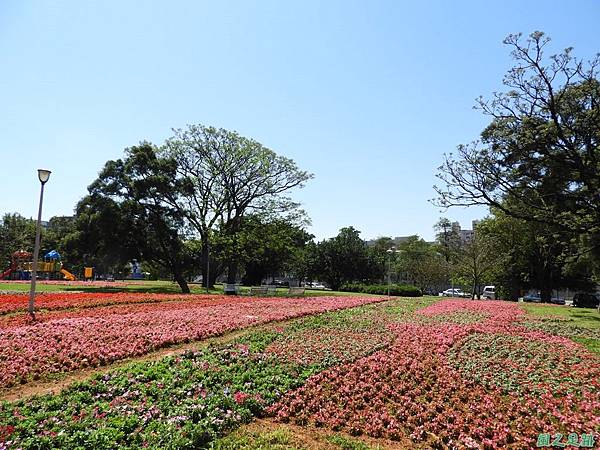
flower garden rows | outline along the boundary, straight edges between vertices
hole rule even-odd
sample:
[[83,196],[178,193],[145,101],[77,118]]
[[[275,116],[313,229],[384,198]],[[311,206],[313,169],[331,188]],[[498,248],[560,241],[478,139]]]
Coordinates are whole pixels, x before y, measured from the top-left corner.
[[[215,296],[202,295],[186,296],[175,294],[146,294],[124,293],[79,293],[60,292],[56,293],[44,293],[36,295],[36,308],[39,310],[59,310],[64,309],[87,308],[123,304],[150,303],[188,299],[210,303],[215,303]],[[24,294],[20,294],[0,295],[0,315],[26,311],[29,299],[28,295]]]
[[[431,317],[447,317],[450,321],[435,323],[399,323],[391,326],[397,338],[391,347],[354,363],[332,368],[309,379],[302,388],[286,394],[282,400],[268,410],[280,420],[304,424],[309,423],[351,433],[396,439],[408,434],[415,443],[426,442],[428,448],[535,448],[538,433],[591,433],[600,431],[600,361],[581,347],[567,339],[529,330],[515,323],[521,312],[517,305],[497,302],[445,301],[425,309],[420,314]],[[461,310],[488,315],[488,319],[480,323],[453,323],[454,313]]]
[[591,434],[600,432],[600,359],[565,337],[529,329],[519,305],[503,302],[460,300],[400,299],[301,318],[284,325],[272,325],[261,331],[249,331],[235,341],[151,363],[135,364],[94,377],[54,396],[39,397],[0,405],[0,440],[6,448],[203,448],[240,424],[258,416],[269,415],[280,421],[314,425],[357,435],[363,434],[409,442],[413,448],[534,449],[539,433]]
[[322,297],[306,299],[235,299],[223,297],[215,300],[204,298],[175,302],[164,302],[149,304],[121,305],[72,311],[49,312],[41,316],[41,322],[30,324],[13,323],[23,318],[8,317],[0,330],[0,382],[4,387],[38,378],[51,373],[70,371],[89,366],[94,367],[129,357],[142,355],[165,346],[197,340],[253,325],[381,301],[374,297]]
[[[394,335],[387,330],[387,324],[426,304],[426,299],[409,301],[397,300],[301,318],[284,325],[272,325],[265,331],[248,331],[246,335],[229,344],[213,345],[202,351],[186,353],[177,357],[168,357],[156,362],[133,364],[72,386],[58,395],[38,397],[13,403],[0,403],[0,442],[4,442],[4,448],[92,448],[96,449],[121,448],[200,448],[254,416],[260,415],[286,392],[302,385],[307,378],[331,366],[356,360],[388,345]],[[344,340],[331,339],[338,333],[345,335]]]

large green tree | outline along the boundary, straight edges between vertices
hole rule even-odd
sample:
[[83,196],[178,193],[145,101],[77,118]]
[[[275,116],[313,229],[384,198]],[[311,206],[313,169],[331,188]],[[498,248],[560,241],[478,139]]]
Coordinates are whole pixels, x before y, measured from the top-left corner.
[[338,289],[345,283],[360,281],[369,281],[373,279],[375,271],[375,265],[365,241],[360,238],[360,232],[352,227],[346,227],[341,229],[337,236],[320,242],[316,247],[318,262],[318,276],[330,286],[334,290]]
[[263,219],[258,215],[244,217],[238,242],[240,243],[238,254],[242,257],[241,261],[244,269],[243,284],[252,285],[259,285],[264,278],[270,277],[274,278],[277,274],[294,271],[303,249],[313,236],[308,233],[300,226],[280,218],[270,219]]
[[[254,140],[241,136],[235,132],[201,125],[192,125],[185,129],[175,130],[175,135],[166,141],[160,152],[160,156],[175,162],[174,184],[176,188],[162,193],[164,202],[184,216],[188,225],[198,233],[203,247],[203,275],[209,270],[210,236],[217,227],[221,233],[227,233],[235,246],[245,216],[252,214],[271,215],[302,214],[296,203],[285,195],[292,189],[303,186],[313,175],[299,169],[293,160],[281,156]],[[228,261],[228,283],[236,282],[240,259],[233,253]]]
[[467,282],[471,288],[471,298],[479,297],[483,288],[482,285],[492,282],[491,276],[494,268],[498,262],[492,246],[492,239],[487,236],[482,234],[476,230],[471,240],[463,245],[459,254],[456,266],[456,271],[457,275]]
[[440,288],[445,284],[446,280],[445,270],[446,266],[445,262],[444,255],[438,251],[438,246],[427,242],[418,236],[414,235],[398,245],[395,268],[401,275],[402,281],[413,283],[423,291],[427,291],[431,292]]
[[525,221],[510,216],[499,210],[493,209],[493,215],[480,223],[477,228],[477,236],[486,242],[487,253],[493,256],[490,279],[494,280],[503,296],[516,300],[522,288],[527,289],[532,288],[539,289],[544,302],[550,301],[553,290],[562,288],[587,289],[592,287],[592,269],[588,260],[577,252],[578,241],[573,239],[573,235],[561,228],[551,225]]
[[503,42],[511,47],[515,64],[503,79],[507,92],[493,94],[493,98],[488,100],[480,98],[478,108],[492,120],[481,134],[480,139],[470,144],[459,146],[456,154],[447,156],[438,174],[445,184],[436,188],[439,195],[438,203],[443,206],[487,205],[515,218],[544,225],[566,232],[588,236],[585,247],[578,247],[579,253],[588,252],[600,258],[600,85],[598,78],[600,54],[587,63],[575,57],[570,47],[547,58],[544,53],[550,40],[542,32],[534,32],[524,41],[520,35],[511,35]]
[[126,149],[124,158],[107,162],[97,178],[88,189],[89,195],[80,202],[77,209],[78,239],[81,247],[86,253],[88,259],[101,257],[107,265],[121,265],[134,258],[157,263],[169,270],[185,294],[189,292],[185,274],[193,260],[185,244],[186,234],[185,219],[181,212],[164,201],[165,193],[169,193],[178,186],[174,183],[176,164],[174,160],[157,156],[157,147],[147,142],[143,142],[136,146]]

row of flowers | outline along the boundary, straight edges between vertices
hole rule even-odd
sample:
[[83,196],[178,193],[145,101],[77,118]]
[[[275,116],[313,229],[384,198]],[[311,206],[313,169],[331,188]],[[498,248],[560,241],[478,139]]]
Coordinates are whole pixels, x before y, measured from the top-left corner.
[[300,299],[280,298],[250,299],[228,298],[217,300],[169,302],[93,308],[72,312],[49,313],[52,319],[37,323],[0,328],[0,381],[4,386],[39,378],[49,373],[64,372],[91,366],[98,366],[129,357],[141,355],[165,346],[197,340],[257,324],[275,321],[378,302],[383,299],[371,297],[324,297]]
[[[103,317],[115,314],[132,314],[142,310],[148,312],[153,311],[160,312],[166,310],[187,309],[193,303],[195,307],[227,305],[232,303],[232,297],[226,296],[163,294],[120,293],[108,294],[95,293],[91,294],[84,293],[68,294],[63,293],[59,294],[50,294],[36,299],[37,310],[44,309],[37,312],[35,322],[32,321],[29,315],[12,311],[8,314],[0,315],[0,329],[19,326],[31,325],[63,319],[70,319],[94,317]],[[240,298],[237,303],[242,303],[251,300],[248,298]],[[12,296],[0,296],[0,301],[5,297]]]
[[[600,431],[600,360],[568,339],[523,327],[524,314],[515,303],[446,300],[412,313],[418,307],[433,301],[420,299],[376,303],[299,318],[286,325],[275,324],[262,331],[247,331],[236,342],[145,364],[136,364],[95,377],[60,394],[0,405],[0,440],[7,448],[201,448],[241,423],[266,413],[285,421],[322,426],[351,433],[415,441],[415,448],[534,448],[539,433],[591,433]],[[241,306],[239,315],[248,314]],[[143,305],[158,309],[161,305]]]
[[400,323],[390,326],[396,335],[394,345],[355,362],[332,368],[311,377],[303,387],[287,393],[282,400],[268,410],[280,420],[326,427],[351,433],[398,439],[408,436],[415,441],[431,448],[533,448],[539,433],[588,433],[600,430],[600,362],[597,357],[567,339],[524,329],[519,322],[523,314],[517,305],[498,302],[481,302],[453,300],[435,304],[421,311],[422,317],[455,317],[459,310],[480,314],[481,320],[468,323],[445,322],[413,323]]
[[[35,301],[36,310],[56,310],[78,308],[87,308],[120,304],[149,303],[167,301],[180,300],[184,298],[198,301],[213,300],[215,296],[201,295],[186,296],[179,294],[156,294],[146,293],[142,294],[134,293],[99,293],[60,292],[42,293],[37,295]],[[0,315],[18,312],[20,311],[25,312],[27,309],[29,298],[25,293],[21,294],[6,294],[0,295]]]
[[[231,343],[212,346],[203,350],[148,363],[131,364],[121,369],[108,372],[76,385],[57,395],[38,397],[13,403],[0,403],[0,448],[23,448],[204,448],[217,438],[241,423],[264,414],[265,408],[277,401],[286,392],[301,386],[308,377],[339,361],[330,355],[342,352],[344,360],[352,361],[374,352],[393,335],[390,330],[383,341],[376,337],[382,330],[382,324],[404,317],[426,301],[420,300],[398,300],[376,304],[371,304],[298,318],[284,324],[274,324],[260,331],[248,331]],[[345,350],[331,338],[336,332],[343,333],[348,344],[351,334],[357,341]],[[305,343],[300,353],[311,356],[310,361],[292,357],[293,347],[308,337],[309,342]],[[346,307],[350,304],[339,299]],[[332,347],[332,354],[325,350]],[[362,300],[354,299],[356,305]]]

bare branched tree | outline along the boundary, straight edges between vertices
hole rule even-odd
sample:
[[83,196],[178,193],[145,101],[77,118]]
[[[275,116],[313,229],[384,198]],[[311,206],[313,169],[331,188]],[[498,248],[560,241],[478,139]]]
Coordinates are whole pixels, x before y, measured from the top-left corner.
[[599,55],[586,63],[572,55],[572,48],[565,49],[562,53],[545,58],[544,51],[550,40],[542,32],[534,32],[523,42],[521,34],[507,36],[504,43],[512,47],[512,56],[516,62],[502,81],[509,91],[494,94],[491,100],[479,98],[476,107],[493,119],[477,141],[459,146],[457,154],[447,154],[438,174],[444,186],[434,186],[439,196],[433,202],[441,207],[483,205],[496,208],[513,217],[554,226],[579,233],[598,233],[600,229],[600,85],[598,79]]

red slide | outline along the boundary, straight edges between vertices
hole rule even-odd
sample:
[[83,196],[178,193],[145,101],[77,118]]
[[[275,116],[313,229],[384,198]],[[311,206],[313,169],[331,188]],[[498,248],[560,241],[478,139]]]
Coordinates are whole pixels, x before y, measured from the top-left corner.
[[0,274],[0,280],[5,278],[9,276],[12,273],[13,269],[11,268],[7,269],[7,270]]

